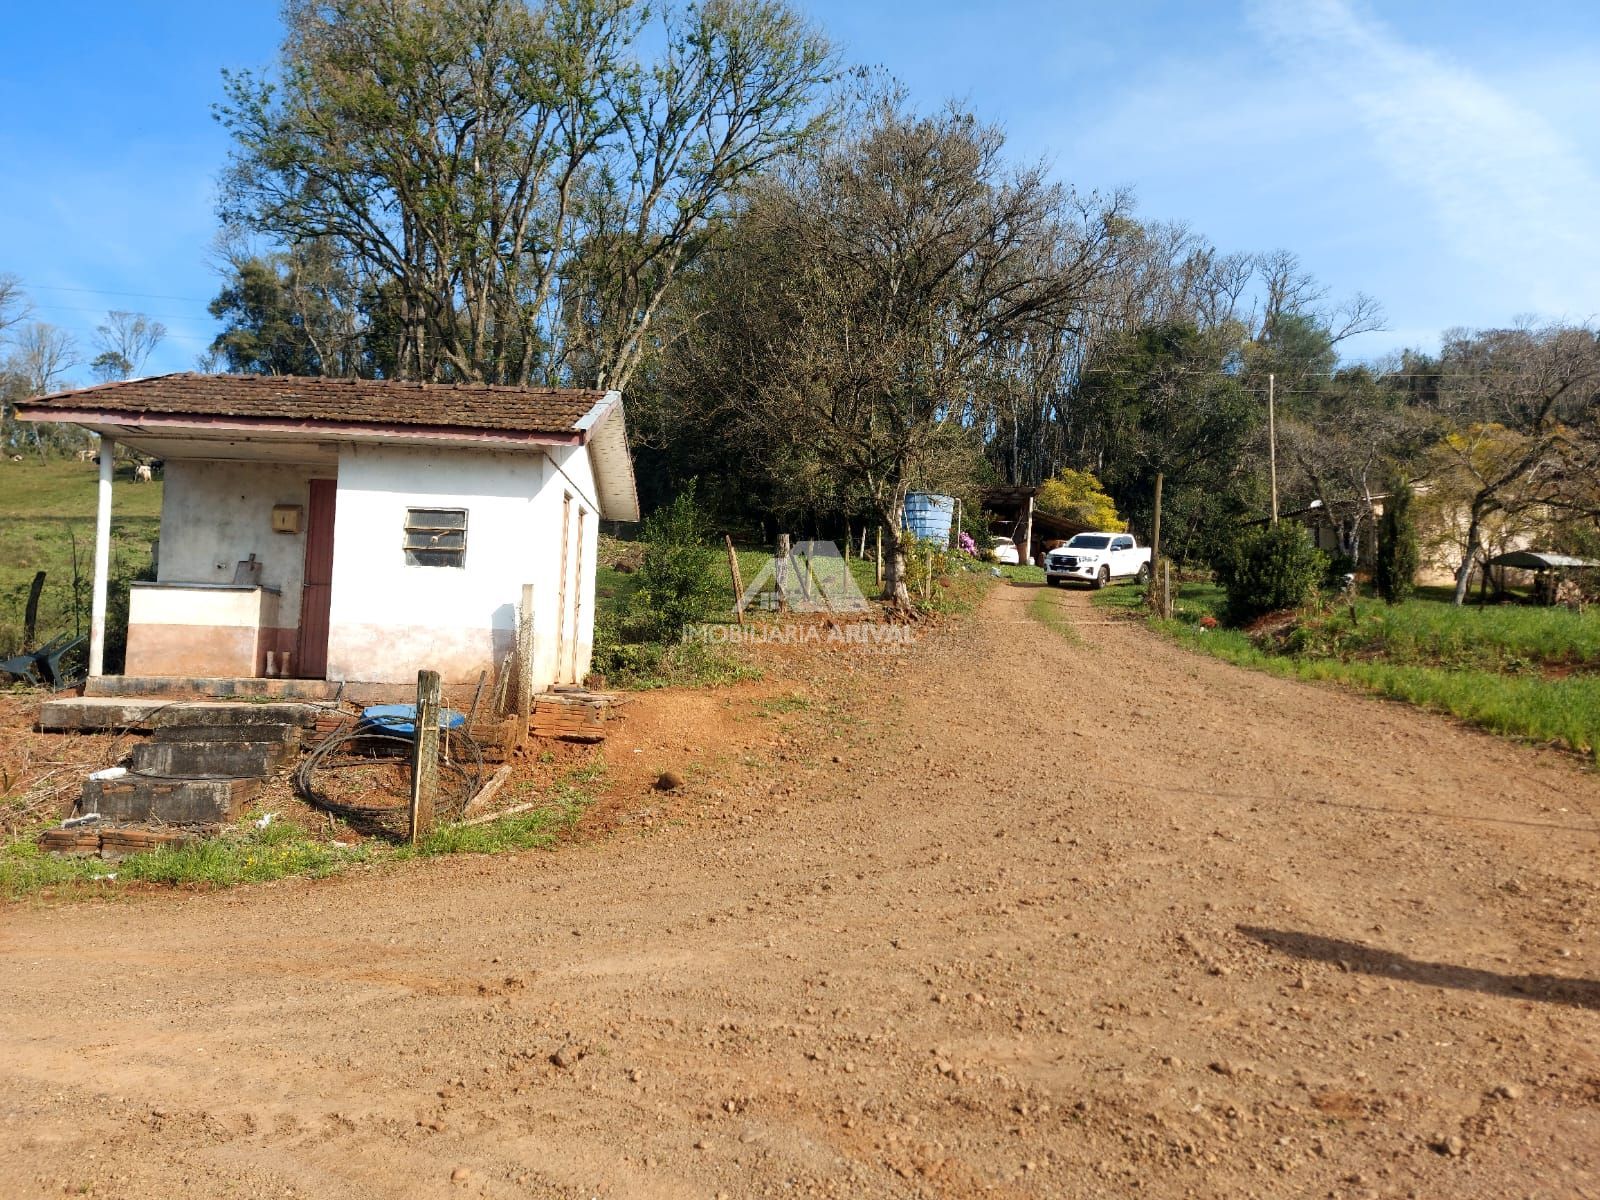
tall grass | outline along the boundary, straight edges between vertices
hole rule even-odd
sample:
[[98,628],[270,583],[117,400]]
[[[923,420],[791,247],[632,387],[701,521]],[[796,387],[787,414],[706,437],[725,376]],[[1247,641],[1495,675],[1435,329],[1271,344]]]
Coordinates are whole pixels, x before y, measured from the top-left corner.
[[[1305,616],[1284,632],[1255,639],[1239,630],[1201,628],[1200,618],[1220,615],[1226,601],[1219,587],[1191,583],[1181,588],[1175,619],[1152,623],[1192,648],[1234,663],[1289,678],[1335,682],[1447,714],[1499,733],[1557,744],[1600,758],[1600,613],[1517,605],[1458,607],[1435,598],[1416,598],[1394,607],[1372,600],[1357,601],[1353,620],[1347,606]],[[1101,593],[1095,603],[1122,606],[1128,597]]]

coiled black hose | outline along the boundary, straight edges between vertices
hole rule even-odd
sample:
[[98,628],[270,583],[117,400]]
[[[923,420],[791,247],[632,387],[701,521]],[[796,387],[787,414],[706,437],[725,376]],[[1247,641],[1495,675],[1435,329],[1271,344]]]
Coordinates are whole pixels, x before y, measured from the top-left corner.
[[[304,756],[293,776],[296,793],[309,804],[347,820],[354,827],[365,832],[404,833],[409,820],[410,769],[414,738],[361,724],[327,737]],[[446,820],[458,819],[470,799],[481,787],[483,775],[483,751],[478,742],[459,730],[441,731],[436,814]],[[405,792],[384,792],[390,803],[354,803],[334,797],[318,785],[318,774],[386,764],[404,768],[406,782]]]

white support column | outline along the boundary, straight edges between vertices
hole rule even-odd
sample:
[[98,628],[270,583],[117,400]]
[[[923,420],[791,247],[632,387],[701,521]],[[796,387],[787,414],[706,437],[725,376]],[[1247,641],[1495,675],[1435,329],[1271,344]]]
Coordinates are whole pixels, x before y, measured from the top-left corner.
[[103,675],[110,559],[113,466],[115,443],[109,438],[101,437],[99,449],[99,477],[92,608],[89,656],[89,675],[94,678]]

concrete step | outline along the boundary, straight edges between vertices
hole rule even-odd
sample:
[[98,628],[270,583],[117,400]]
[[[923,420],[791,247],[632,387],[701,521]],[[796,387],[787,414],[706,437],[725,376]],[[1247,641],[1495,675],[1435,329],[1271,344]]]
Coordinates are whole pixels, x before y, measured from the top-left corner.
[[304,728],[314,724],[321,709],[316,705],[288,702],[244,703],[240,702],[188,702],[173,704],[153,716],[152,729],[174,727],[252,727],[289,725]]
[[218,678],[196,677],[120,676],[107,675],[89,679],[85,685],[85,695],[101,697],[120,697],[124,696],[178,698],[268,697],[305,700],[329,700],[338,697],[342,685],[337,682],[281,678]]
[[101,732],[115,730],[132,730],[147,731],[156,715],[170,705],[170,701],[148,698],[63,697],[44,701],[38,719],[40,729],[47,732]]
[[151,732],[155,742],[254,742],[259,743],[270,742],[298,745],[302,735],[302,728],[295,724],[199,725],[160,725]]
[[85,782],[79,808],[80,813],[98,812],[104,820],[155,821],[175,825],[217,824],[235,821],[249,800],[260,791],[261,781],[253,779],[169,779],[131,773],[112,780],[89,780]]
[[141,775],[174,778],[213,779],[263,778],[272,775],[297,753],[294,745],[283,740],[268,741],[221,739],[217,740],[173,741],[165,740],[142,743],[132,750],[131,770]]
[[292,702],[247,703],[243,702],[181,702],[152,698],[84,696],[52,699],[41,706],[38,726],[45,731],[74,732],[96,732],[122,729],[143,731],[174,726],[196,726],[290,725],[305,728],[314,725],[322,708],[312,704]]

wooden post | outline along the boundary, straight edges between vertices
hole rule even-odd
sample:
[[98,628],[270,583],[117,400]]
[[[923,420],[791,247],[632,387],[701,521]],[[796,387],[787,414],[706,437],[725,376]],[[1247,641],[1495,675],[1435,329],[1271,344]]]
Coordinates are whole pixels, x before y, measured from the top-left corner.
[[778,534],[774,567],[774,576],[778,597],[778,607],[780,611],[787,611],[788,605],[787,582],[790,563],[791,542],[789,533]]
[[1027,497],[1026,504],[1026,515],[1023,535],[1024,539],[1023,549],[1020,560],[1023,565],[1033,565],[1032,548],[1033,517],[1034,509],[1034,496],[1031,492]]
[[744,589],[736,552],[730,535],[725,534],[725,542],[728,558],[734,596],[734,609],[737,622],[742,626],[744,601],[743,595]]
[[28,652],[34,649],[36,633],[38,607],[42,591],[47,575],[45,571],[40,570],[35,575],[30,586],[25,606],[24,621],[23,651]]
[[1271,523],[1276,526],[1279,522],[1279,505],[1276,462],[1275,407],[1275,375],[1269,372],[1268,416],[1269,420],[1269,460],[1271,503]]
[[534,589],[532,584],[524,584],[522,588],[517,641],[518,716],[519,744],[527,744],[533,704],[534,632],[533,603]]
[[880,524],[876,531],[876,585],[882,587],[884,580],[883,537],[883,530]]
[[1162,501],[1164,474],[1158,472],[1155,483],[1154,512],[1151,545],[1152,562],[1158,569],[1161,556],[1161,535]]
[[814,600],[811,590],[812,581],[811,559],[814,553],[814,539],[808,539],[804,549],[796,563],[795,577],[796,585],[802,600],[809,610]]
[[100,452],[97,514],[88,675],[99,678],[104,672],[104,662],[110,562],[110,543],[115,442],[107,437],[101,437]]
[[413,846],[433,828],[439,754],[441,681],[438,672],[422,670],[418,674],[415,718],[410,809],[410,841]]
[[955,548],[960,548],[961,525],[962,511],[961,500],[958,496],[955,501],[955,529],[954,540],[952,544]]
[[1170,560],[1163,560],[1164,585],[1163,590],[1163,608],[1162,615],[1164,619],[1171,619],[1173,612],[1173,604]]

